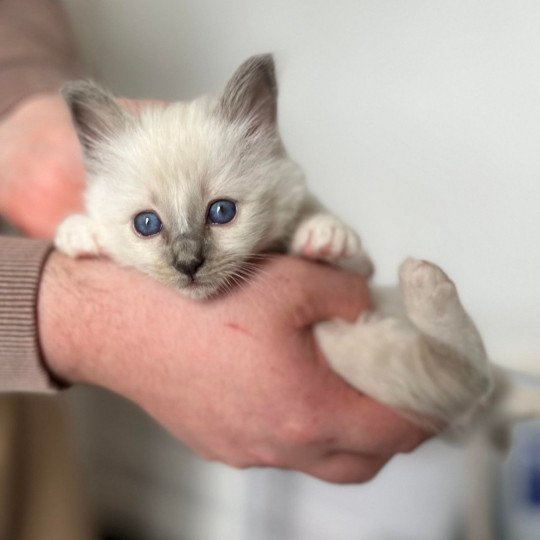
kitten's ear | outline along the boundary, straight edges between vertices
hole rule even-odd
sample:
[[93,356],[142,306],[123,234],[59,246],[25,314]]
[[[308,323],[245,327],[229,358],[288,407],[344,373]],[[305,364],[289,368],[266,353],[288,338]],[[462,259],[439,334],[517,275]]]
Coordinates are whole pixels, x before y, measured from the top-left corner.
[[97,143],[114,135],[122,130],[128,122],[128,114],[120,108],[111,94],[92,81],[91,80],[70,82],[64,85],[61,92],[69,108],[79,139],[86,154],[91,154]]
[[227,84],[219,102],[219,110],[229,121],[247,123],[250,127],[251,132],[261,129],[275,129],[277,120],[277,85],[273,57],[269,54],[266,55],[254,56],[243,63],[236,71]]

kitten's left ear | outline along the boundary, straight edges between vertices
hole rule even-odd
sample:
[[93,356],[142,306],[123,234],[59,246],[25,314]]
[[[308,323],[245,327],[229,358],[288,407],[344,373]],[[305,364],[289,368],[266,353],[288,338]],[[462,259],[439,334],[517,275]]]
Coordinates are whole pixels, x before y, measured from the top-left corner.
[[275,76],[275,68],[272,54],[252,56],[239,67],[227,84],[219,102],[219,110],[229,121],[249,124],[251,132],[261,129],[270,130],[275,130],[277,121],[277,84]]
[[124,129],[128,122],[129,116],[117,103],[111,94],[92,81],[91,80],[70,82],[64,85],[61,92],[70,110],[75,127],[80,141],[86,154],[91,155],[97,144],[112,137]]

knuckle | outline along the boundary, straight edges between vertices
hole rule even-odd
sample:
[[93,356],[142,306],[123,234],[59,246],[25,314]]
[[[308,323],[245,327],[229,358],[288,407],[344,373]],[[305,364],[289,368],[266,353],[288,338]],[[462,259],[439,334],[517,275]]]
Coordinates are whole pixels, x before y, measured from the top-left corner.
[[400,448],[399,449],[399,453],[406,454],[413,452],[417,447],[420,443],[420,441],[416,440],[410,440],[403,442]]
[[287,295],[287,302],[290,320],[290,324],[295,328],[302,328],[313,321],[317,302],[316,291],[310,289],[307,281],[298,281],[292,286],[288,288]]
[[311,299],[311,295],[306,285],[307,283],[304,279],[300,279],[297,281],[292,282],[288,288],[288,292],[289,302],[294,306],[298,307],[303,308],[310,303]]
[[399,450],[399,453],[411,453],[431,436],[428,432],[419,430],[415,433],[414,433],[405,440],[403,441]]
[[253,463],[257,466],[276,468],[286,468],[286,463],[282,454],[277,449],[268,447],[263,447],[265,448],[260,448],[254,451],[253,456]]
[[349,275],[347,290],[349,291],[350,307],[352,320],[357,317],[359,311],[363,311],[369,308],[371,303],[369,288],[365,280],[355,275]]
[[383,467],[384,463],[376,463],[378,464],[373,464],[358,474],[354,481],[357,482],[368,482],[375,478]]
[[199,458],[205,461],[212,462],[218,461],[218,456],[213,452],[209,450],[203,449],[195,449],[196,453]]
[[278,436],[287,446],[294,447],[302,447],[309,446],[317,442],[320,439],[317,427],[315,422],[304,415],[299,415],[289,419],[280,426]]
[[227,444],[226,446],[221,446],[219,443],[212,447],[194,448],[195,451],[200,458],[208,462],[221,463],[236,469],[245,469],[257,465],[257,461],[256,458],[243,448]]
[[219,460],[226,465],[239,470],[247,469],[254,466],[256,464],[246,457],[245,456],[230,455]]
[[383,467],[386,461],[382,462],[374,463],[363,463],[359,466],[355,468],[349,466],[345,466],[341,468],[334,468],[330,470],[325,470],[317,471],[314,475],[316,477],[329,482],[337,484],[357,484],[366,483],[374,479]]

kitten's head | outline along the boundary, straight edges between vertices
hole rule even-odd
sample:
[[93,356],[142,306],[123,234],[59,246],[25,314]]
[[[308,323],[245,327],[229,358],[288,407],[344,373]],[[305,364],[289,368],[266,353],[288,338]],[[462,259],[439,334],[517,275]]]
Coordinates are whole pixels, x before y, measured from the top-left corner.
[[136,267],[163,282],[177,287],[192,297],[207,297],[238,278],[251,256],[285,241],[305,195],[303,176],[299,168],[286,156],[277,129],[277,90],[272,57],[266,55],[251,58],[239,67],[218,99],[202,98],[189,103],[177,103],[164,107],[145,107],[137,114],[131,114],[119,106],[112,96],[92,82],[69,83],[63,90],[83,148],[87,170],[86,204],[88,215],[99,225],[105,251],[118,262]]

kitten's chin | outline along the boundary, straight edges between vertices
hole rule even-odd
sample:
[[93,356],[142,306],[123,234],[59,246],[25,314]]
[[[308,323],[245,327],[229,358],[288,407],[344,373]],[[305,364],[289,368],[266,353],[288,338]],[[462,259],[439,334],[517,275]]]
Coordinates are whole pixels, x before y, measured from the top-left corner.
[[146,273],[152,278],[167,286],[175,289],[183,295],[194,300],[203,300],[216,294],[219,290],[219,286],[195,281],[191,282],[186,278],[177,273],[169,272],[156,272],[152,270],[147,270]]
[[219,290],[219,288],[201,284],[195,282],[187,286],[181,287],[179,289],[182,294],[187,297],[196,300],[203,300],[208,298],[217,294]]
[[195,300],[204,300],[218,295],[231,289],[236,286],[240,286],[242,281],[237,278],[231,282],[231,275],[238,276],[238,271],[231,273],[225,273],[216,279],[210,279],[205,276],[197,277],[192,281],[184,275],[174,272],[157,272],[153,270],[146,272],[152,277],[167,286],[178,290],[182,295]]

